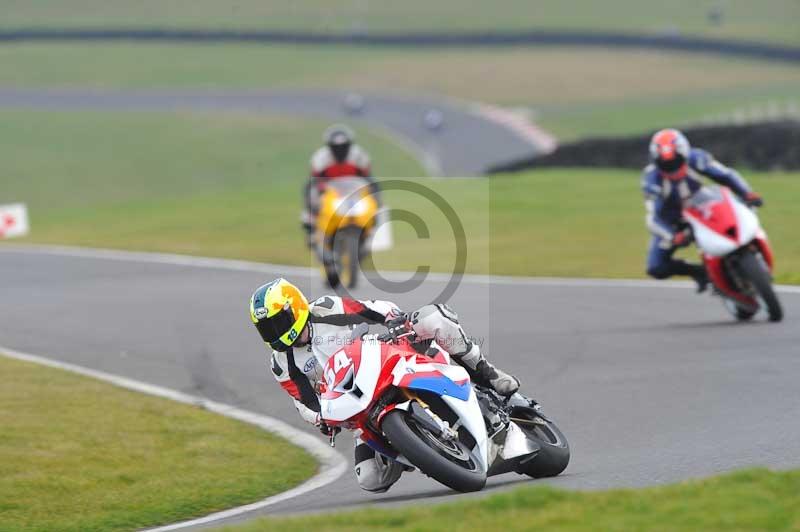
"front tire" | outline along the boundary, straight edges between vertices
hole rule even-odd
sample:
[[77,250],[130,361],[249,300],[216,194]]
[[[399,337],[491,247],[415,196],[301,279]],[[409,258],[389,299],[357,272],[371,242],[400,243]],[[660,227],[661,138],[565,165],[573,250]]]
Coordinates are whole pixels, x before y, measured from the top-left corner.
[[339,287],[341,283],[339,275],[336,269],[335,263],[333,259],[328,259],[323,264],[324,273],[327,283],[331,289],[335,289]]
[[770,274],[760,259],[753,252],[748,252],[741,255],[739,261],[739,265],[741,272],[752,284],[758,294],[764,302],[766,306],[770,321],[777,322],[781,321],[783,317],[783,310],[772,285],[772,279]]
[[358,276],[360,268],[360,255],[359,251],[360,243],[360,232],[358,228],[353,227],[349,227],[338,232],[334,237],[333,249],[335,269],[341,284],[350,289],[356,288],[358,280]]
[[458,440],[447,442],[440,440],[436,441],[437,437],[418,425],[410,414],[403,410],[395,410],[388,413],[383,420],[381,429],[395,448],[424,473],[441,483],[457,491],[464,492],[480,491],[486,484],[486,473],[474,458],[466,445]]
[[746,321],[750,321],[754,317],[758,310],[752,310],[740,306],[733,301],[727,298],[723,298],[723,303],[726,309],[729,313],[739,321],[743,322]]

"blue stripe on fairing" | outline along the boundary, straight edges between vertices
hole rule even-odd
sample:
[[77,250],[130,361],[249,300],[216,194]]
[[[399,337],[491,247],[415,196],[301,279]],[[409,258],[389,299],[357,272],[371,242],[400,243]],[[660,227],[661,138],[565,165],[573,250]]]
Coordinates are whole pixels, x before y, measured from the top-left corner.
[[414,377],[406,387],[410,389],[416,389],[429,391],[437,394],[441,396],[446,395],[465,401],[469,398],[470,388],[470,383],[467,381],[459,385],[446,377],[443,376],[439,377]]

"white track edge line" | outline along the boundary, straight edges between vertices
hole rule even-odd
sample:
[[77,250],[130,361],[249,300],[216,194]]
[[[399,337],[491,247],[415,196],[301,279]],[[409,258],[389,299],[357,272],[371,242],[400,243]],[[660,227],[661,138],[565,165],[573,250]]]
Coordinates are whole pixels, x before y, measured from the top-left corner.
[[144,532],[163,532],[212,523],[227,518],[236,516],[264,508],[289,499],[294,498],[334,482],[346,471],[347,461],[342,455],[310,434],[294,428],[280,420],[200,397],[190,395],[171,389],[39,356],[17,351],[0,345],[0,356],[38,364],[101,380],[122,388],[186,404],[198,406],[214,413],[250,424],[282,437],[305,450],[317,459],[320,464],[320,471],[308,480],[296,487],[289,490],[253,503],[213,513],[206,516],[148,529]]
[[[320,275],[316,268],[229,259],[154,252],[146,252],[72,246],[25,244],[2,243],[0,251],[48,254],[53,255],[130,262],[139,262],[235,271],[289,275]],[[664,281],[641,279],[536,277],[516,276],[499,276],[475,274],[464,274],[462,282],[469,284],[479,284],[547,286],[650,288],[668,289],[693,287],[694,283],[685,281]],[[776,285],[777,291],[784,293],[800,294],[800,286],[786,285]],[[388,278],[403,279],[408,278],[410,272],[388,271],[380,273]],[[433,281],[446,282],[451,279],[451,274],[429,273],[426,278]]]

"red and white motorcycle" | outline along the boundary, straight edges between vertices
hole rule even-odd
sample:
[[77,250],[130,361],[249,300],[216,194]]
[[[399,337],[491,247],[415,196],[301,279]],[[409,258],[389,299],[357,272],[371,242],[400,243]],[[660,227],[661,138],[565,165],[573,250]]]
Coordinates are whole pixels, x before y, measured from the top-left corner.
[[702,188],[687,201],[683,209],[683,215],[690,225],[693,236],[700,250],[710,280],[725,303],[726,308],[739,320],[750,320],[760,309],[765,307],[771,321],[780,321],[783,316],[783,311],[772,284],[773,254],[764,231],[755,212],[735,196],[729,188],[713,186]]
[[507,399],[471,383],[465,368],[449,364],[449,355],[434,344],[421,355],[405,337],[385,342],[385,337],[367,336],[358,337],[330,357],[325,366],[321,397],[321,416],[327,425],[360,431],[361,436],[376,452],[419,470],[452,489],[465,492],[483,489],[487,477],[511,471],[537,478],[559,475],[566,467],[570,456],[567,440],[553,422],[542,413],[538,404],[518,393]]

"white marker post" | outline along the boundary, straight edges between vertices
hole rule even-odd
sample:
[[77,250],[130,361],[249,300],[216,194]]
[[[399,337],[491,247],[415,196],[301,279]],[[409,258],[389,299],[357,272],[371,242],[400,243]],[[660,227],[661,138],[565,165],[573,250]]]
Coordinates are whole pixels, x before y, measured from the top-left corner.
[[29,231],[29,222],[26,204],[19,203],[15,204],[0,205],[0,239],[18,237],[27,235]]
[[372,236],[370,247],[371,252],[378,252],[391,250],[393,246],[393,241],[389,211],[388,207],[383,207],[376,215],[376,222],[375,224],[377,228]]

